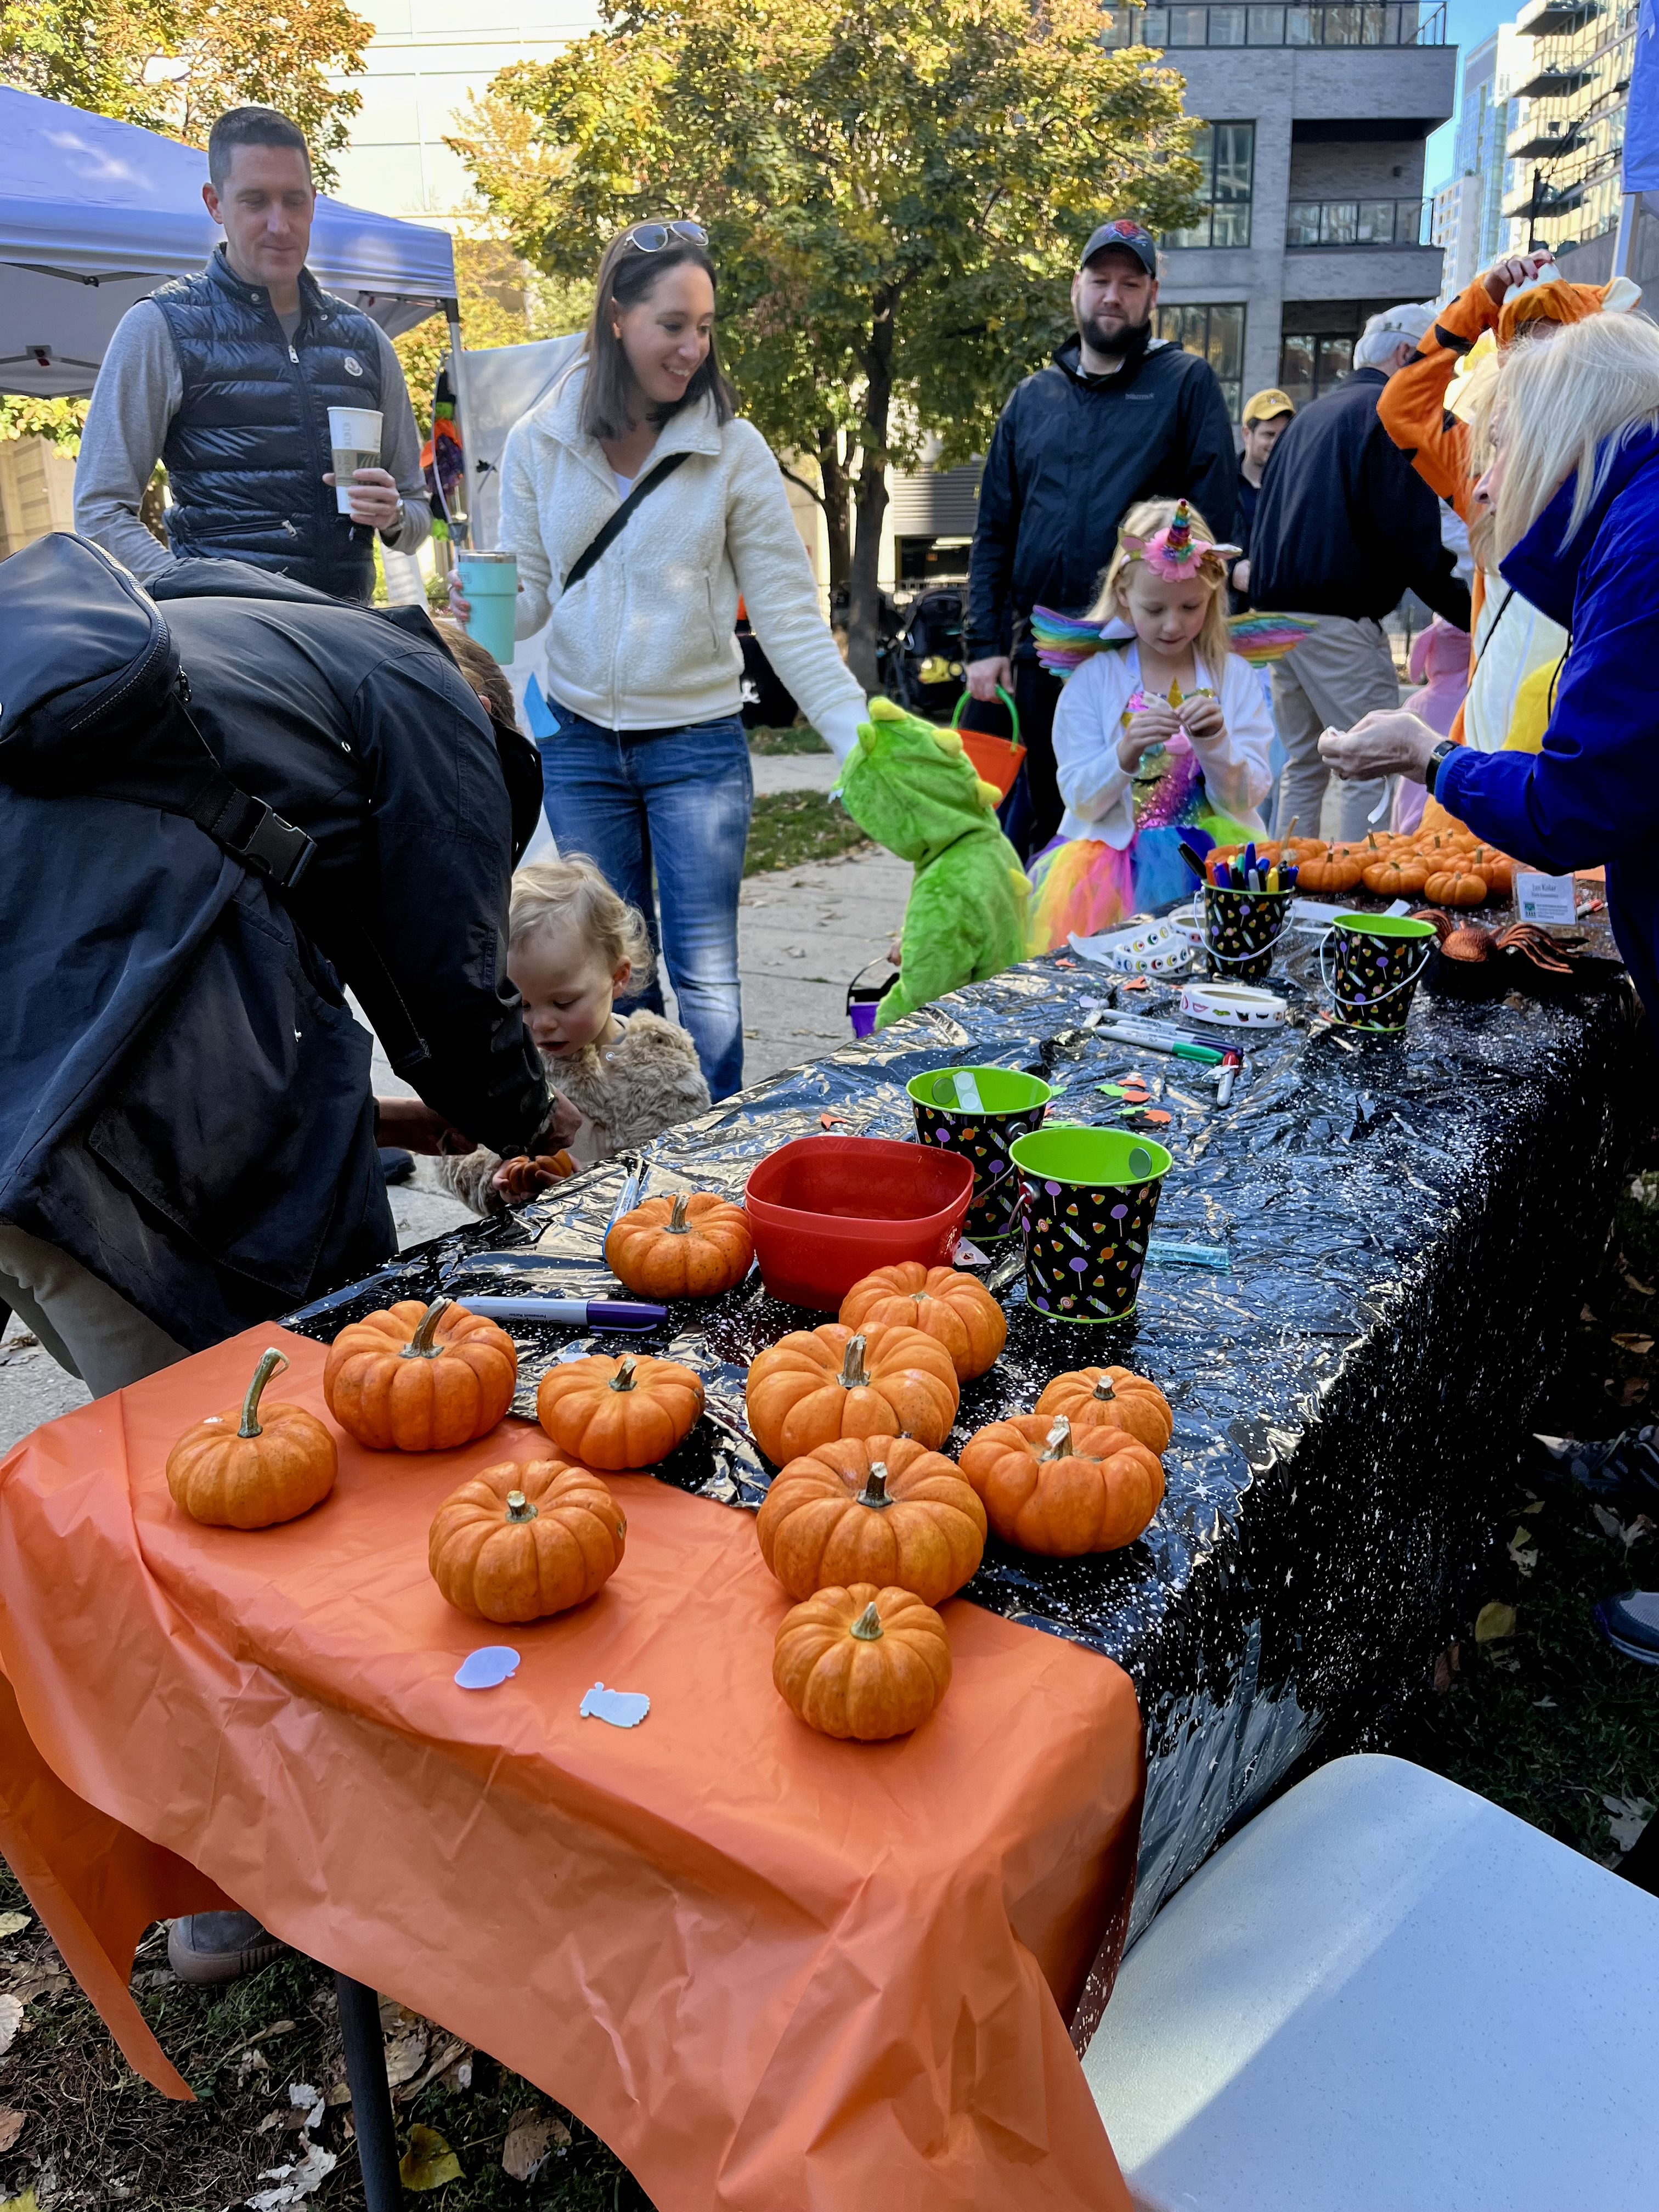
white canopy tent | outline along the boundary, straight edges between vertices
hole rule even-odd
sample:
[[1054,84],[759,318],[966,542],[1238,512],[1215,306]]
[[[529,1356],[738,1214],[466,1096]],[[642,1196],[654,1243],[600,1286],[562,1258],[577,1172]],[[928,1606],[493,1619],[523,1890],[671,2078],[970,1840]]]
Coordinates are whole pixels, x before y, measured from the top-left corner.
[[[125,311],[164,281],[201,270],[220,236],[200,198],[207,173],[204,154],[154,133],[15,89],[0,88],[0,391],[46,398],[89,394],[109,338]],[[318,202],[308,264],[321,284],[358,306],[393,337],[438,312],[446,313],[458,354],[459,334],[452,240],[446,231],[362,211],[322,196]],[[459,394],[465,426],[466,393]]]

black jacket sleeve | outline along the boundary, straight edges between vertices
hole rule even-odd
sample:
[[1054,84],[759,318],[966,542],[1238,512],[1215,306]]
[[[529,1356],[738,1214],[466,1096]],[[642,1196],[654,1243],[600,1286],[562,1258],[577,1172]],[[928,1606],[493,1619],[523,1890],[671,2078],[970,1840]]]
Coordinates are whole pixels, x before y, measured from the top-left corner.
[[[340,940],[341,964],[398,1069],[427,1103],[476,1140],[505,1155],[522,1152],[544,1125],[552,1105],[540,1058],[526,1030],[518,994],[504,972],[512,854],[510,805],[489,721],[459,675],[434,653],[384,662],[364,679],[354,700],[358,755],[369,777],[373,803],[357,915],[369,942]],[[425,1050],[407,1049],[410,1026]]]
[[1185,453],[1185,495],[1200,510],[1218,542],[1236,542],[1238,464],[1232,429],[1219,384],[1207,363],[1200,362],[1183,377],[1180,400],[1182,428]]
[[1363,465],[1363,513],[1380,537],[1392,544],[1413,589],[1432,609],[1456,628],[1468,632],[1473,625],[1469,590],[1455,574],[1455,558],[1441,539],[1438,500],[1377,420],[1368,433]]
[[1005,407],[994,431],[980,481],[976,523],[971,551],[967,619],[963,629],[963,652],[968,659],[1008,654],[1012,632],[1011,585],[1019,523],[1018,501],[1014,479],[1014,418],[1018,392]]

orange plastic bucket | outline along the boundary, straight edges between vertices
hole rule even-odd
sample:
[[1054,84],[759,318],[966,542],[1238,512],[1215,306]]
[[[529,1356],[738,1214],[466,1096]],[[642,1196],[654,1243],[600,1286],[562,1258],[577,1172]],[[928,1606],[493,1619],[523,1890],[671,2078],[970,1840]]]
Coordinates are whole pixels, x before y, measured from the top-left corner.
[[981,779],[996,788],[1000,798],[1006,799],[1015,781],[1025,757],[1025,750],[1019,741],[1019,717],[1012,697],[999,685],[998,695],[1008,709],[1012,732],[1009,739],[960,727],[961,716],[972,695],[965,690],[958,700],[950,726],[963,741],[964,751]]

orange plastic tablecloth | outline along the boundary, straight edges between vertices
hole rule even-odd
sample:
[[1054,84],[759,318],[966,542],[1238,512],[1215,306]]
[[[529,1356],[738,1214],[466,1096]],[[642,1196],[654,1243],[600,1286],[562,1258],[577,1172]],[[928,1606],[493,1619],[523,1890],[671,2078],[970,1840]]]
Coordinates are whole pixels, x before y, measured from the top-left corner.
[[[295,1946],[443,2022],[567,2103],[623,2158],[663,2212],[819,2212],[1088,2208],[1127,2212],[1128,2200],[1065,2026],[1106,1935],[1123,1923],[1139,1823],[1142,1732],[1132,1685],[1101,1656],[957,1601],[947,1608],[957,1672],[941,1711],[909,1740],[867,1747],[817,1738],[792,1717],[770,1684],[771,1639],[787,1603],[761,1564],[750,1517],[636,1476],[614,1479],[630,1528],[623,1566],[589,1607],[532,1627],[497,1631],[450,1609],[427,1574],[427,1528],[438,1502],[473,1468],[546,1450],[537,1432],[512,1423],[469,1450],[416,1458],[368,1453],[343,1439],[336,1492],[307,1517],[257,1534],[198,1528],[170,1505],[165,1455],[187,1423],[238,1400],[269,1329],[248,1334],[35,1431],[0,1467],[0,1662],[15,1703],[0,1695],[0,1844],[130,2058],[160,2087],[185,2094],[125,1991],[134,1940],[149,1918],[233,1899]],[[649,1718],[629,1732],[578,1717],[583,1692],[599,1680],[651,1695]],[[466,1693],[452,1679],[468,1650],[498,1641],[521,1652],[517,1676],[492,1692]],[[292,1366],[268,1394],[322,1412],[323,1347],[283,1336]]]

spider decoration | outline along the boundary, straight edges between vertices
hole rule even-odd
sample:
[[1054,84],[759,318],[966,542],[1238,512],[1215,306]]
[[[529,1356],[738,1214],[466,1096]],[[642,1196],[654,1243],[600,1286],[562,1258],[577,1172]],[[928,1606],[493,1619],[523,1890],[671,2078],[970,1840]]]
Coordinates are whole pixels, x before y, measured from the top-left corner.
[[1534,924],[1513,924],[1498,932],[1477,924],[1455,922],[1449,915],[1433,908],[1421,908],[1412,918],[1427,921],[1434,927],[1442,955],[1446,960],[1474,966],[1507,954],[1516,954],[1542,973],[1571,976],[1575,969],[1547,931]]

